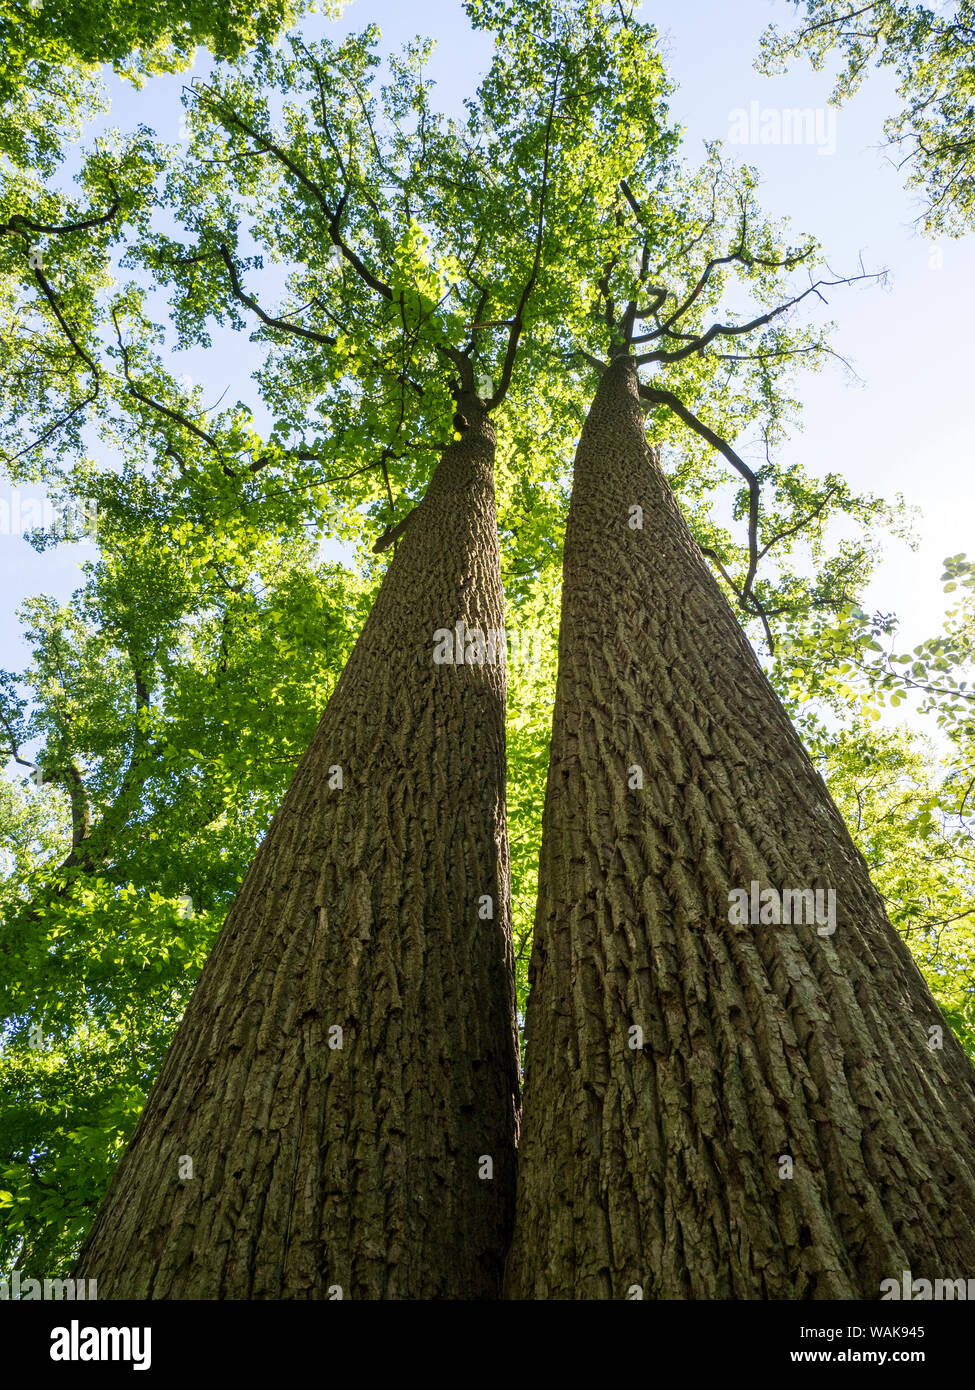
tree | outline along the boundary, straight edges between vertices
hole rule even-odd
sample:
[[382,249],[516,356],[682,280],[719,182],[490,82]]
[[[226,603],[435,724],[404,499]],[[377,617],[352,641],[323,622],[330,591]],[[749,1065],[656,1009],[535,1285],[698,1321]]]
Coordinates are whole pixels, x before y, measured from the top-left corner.
[[639,381],[638,367],[699,354],[731,337],[735,354],[763,359],[792,348],[754,340],[790,305],[702,330],[681,321],[725,265],[780,272],[806,257],[755,246],[744,212],[730,251],[710,254],[689,295],[651,286],[646,309],[633,296],[617,315],[609,277],[603,287],[611,349],[579,442],[565,543],[558,679],[545,807],[527,1026],[526,1086],[515,1232],[505,1277],[512,1298],[872,1298],[885,1278],[969,1268],[975,1251],[975,1073],[886,914],[863,860],[687,527],[644,429],[642,402],[666,407],[723,453],[744,477],[750,556],[742,579],[717,568],[742,609],[760,615],[772,646],[768,608],[754,592],[758,561],[778,536],[762,544],[759,478],[667,387]]
[[490,427],[476,416],[462,441],[448,448],[391,566],[355,650],[220,934],[78,1263],[108,1296],[323,1298],[334,1285],[353,1297],[486,1297],[497,1291],[513,1186],[518,1067],[513,1012],[503,792],[504,674],[494,665],[433,666],[429,639],[448,613],[497,631],[503,627],[492,491]]
[[[201,335],[200,304],[219,306],[215,283],[278,337],[298,339],[304,351],[265,374],[267,395],[283,415],[269,441],[250,448],[252,471],[317,458],[315,451],[285,447],[282,438],[303,421],[305,397],[320,390],[323,346],[333,380],[328,423],[351,462],[387,430],[379,462],[392,516],[375,549],[398,546],[367,623],[212,954],[77,1265],[110,1296],[323,1297],[336,1288],[354,1297],[497,1297],[512,1211],[518,1076],[504,805],[504,623],[493,487],[494,411],[506,400],[529,311],[537,329],[556,290],[553,219],[579,206],[575,158],[594,144],[592,61],[544,69],[500,120],[509,153],[493,160],[496,173],[519,169],[495,194],[485,191],[476,151],[432,118],[416,52],[398,70],[386,104],[401,125],[384,141],[368,84],[370,35],[337,48],[293,43],[291,57],[259,59],[260,83],[243,74],[197,93],[206,126],[196,165],[177,174],[177,200],[197,238],[190,248],[158,236],[142,255],[180,283],[187,334]],[[298,238],[311,245],[292,281],[312,313],[266,312],[247,285],[237,231],[248,199],[274,254],[292,253]],[[451,396],[457,440],[446,447],[420,500],[399,517],[390,485],[417,424],[443,429],[442,402]],[[121,307],[112,313],[124,381],[139,402],[199,438],[186,413],[154,402],[124,335]],[[269,92],[284,95],[288,144],[272,130]],[[337,305],[323,246],[351,273]],[[572,111],[572,123],[556,125],[556,103]],[[567,174],[552,176],[557,146]],[[367,452],[359,474],[378,467]]]
[[972,228],[975,209],[975,144],[970,133],[975,113],[972,72],[975,67],[975,6],[968,0],[928,7],[901,0],[878,0],[864,4],[842,0],[792,0],[803,18],[793,33],[781,33],[772,25],[763,36],[761,67],[767,72],[780,72],[793,57],[804,54],[819,71],[835,52],[844,60],[833,91],[833,101],[843,101],[858,89],[871,66],[894,69],[902,109],[885,123],[885,133],[899,168],[907,169],[907,186],[921,191],[925,203],[920,220],[928,233],[959,235]]

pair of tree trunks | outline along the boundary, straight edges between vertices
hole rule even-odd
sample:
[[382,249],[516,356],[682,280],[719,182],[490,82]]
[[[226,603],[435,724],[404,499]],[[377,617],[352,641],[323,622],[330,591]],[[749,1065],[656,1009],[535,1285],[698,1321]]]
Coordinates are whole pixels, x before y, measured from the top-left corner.
[[[579,443],[565,545],[558,679],[545,809],[526,1033],[524,1118],[520,1146],[516,1228],[506,1272],[506,1296],[527,1299],[878,1299],[883,1279],[967,1277],[975,1271],[975,1071],[947,1027],[904,942],[890,925],[861,855],[695,544],[645,435],[634,364],[621,356],[604,373]],[[742,921],[735,889],[753,895],[761,905],[792,889],[835,893],[835,931],[825,910],[803,925]]]
[[504,798],[504,664],[435,665],[433,633],[464,620],[469,628],[503,629],[503,603],[493,485],[494,429],[475,399],[461,402],[470,428],[446,450],[398,546],[367,623],[226,920],[78,1261],[77,1275],[95,1279],[102,1299],[498,1299],[513,1215],[519,1081]]
[[[975,1269],[975,1076],[894,929],[843,823],[690,534],[645,434],[633,361],[621,356],[606,369],[580,440],[566,540],[558,675],[527,1023],[526,1098],[514,1229],[503,1292],[514,1299],[877,1299],[882,1279],[965,1277]],[[365,629],[224,927],[77,1266],[106,1297],[310,1298],[498,1298],[512,1221],[518,1093],[504,809],[504,670],[492,662],[437,665],[431,655],[436,629],[504,627],[492,482],[494,431],[475,401],[462,404],[471,428],[447,451],[400,543]],[[835,930],[822,918],[791,925],[740,921],[731,900],[756,891],[835,893]]]

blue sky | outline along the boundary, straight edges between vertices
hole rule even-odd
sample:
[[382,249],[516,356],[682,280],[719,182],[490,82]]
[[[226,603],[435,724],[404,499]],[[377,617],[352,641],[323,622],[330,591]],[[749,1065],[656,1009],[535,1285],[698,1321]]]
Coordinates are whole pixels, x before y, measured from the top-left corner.
[[[889,269],[888,287],[857,287],[833,291],[831,310],[840,327],[834,345],[854,366],[861,380],[853,382],[839,366],[802,380],[803,430],[794,432],[781,461],[800,460],[812,472],[840,471],[860,490],[905,497],[920,507],[917,552],[893,540],[865,604],[901,615],[904,648],[936,632],[946,605],[939,581],[943,556],[973,549],[975,429],[970,408],[972,366],[964,323],[975,272],[974,239],[931,244],[914,229],[919,206],[882,148],[882,124],[896,102],[889,74],[875,74],[857,98],[836,112],[826,112],[830,78],[800,65],[784,77],[764,78],[753,67],[761,33],[770,21],[788,23],[793,8],[780,0],[683,0],[680,4],[651,0],[640,10],[661,32],[667,68],[678,88],[671,102],[672,114],[686,130],[686,153],[695,161],[707,139],[723,139],[728,152],[758,167],[763,177],[761,200],[769,214],[789,217],[797,231],[816,234],[838,274],[854,272],[861,254],[868,267]],[[352,0],[340,22],[313,21],[333,32],[379,23],[386,43],[396,47],[422,29],[438,41],[431,69],[442,107],[456,111],[489,63],[490,47],[483,36],[471,34],[459,0],[429,0],[420,8],[394,0]],[[65,598],[80,580],[78,564],[95,554],[89,546],[65,547],[37,556],[17,534],[0,534],[0,666],[16,670],[28,659],[14,612],[25,595],[42,591]],[[139,121],[150,125],[166,140],[178,139],[182,78],[159,78],[138,93],[113,80],[111,124],[127,129]],[[744,134],[773,130],[777,112],[810,107],[819,114],[808,144],[733,143]],[[252,368],[238,338],[234,363],[222,352],[196,358],[187,368],[218,396],[233,376],[245,378]],[[0,485],[0,521],[13,499],[6,483]],[[232,391],[251,397],[244,379]]]

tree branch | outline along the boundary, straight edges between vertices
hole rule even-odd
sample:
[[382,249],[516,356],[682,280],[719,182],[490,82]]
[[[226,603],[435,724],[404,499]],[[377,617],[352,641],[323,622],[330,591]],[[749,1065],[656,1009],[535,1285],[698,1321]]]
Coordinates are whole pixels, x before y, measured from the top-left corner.
[[663,405],[672,411],[685,424],[724,456],[747,482],[749,497],[748,545],[749,553],[749,563],[745,581],[740,591],[740,599],[753,601],[751,591],[759,560],[758,536],[760,488],[755,474],[723,438],[719,436],[695,415],[671,392],[649,386],[641,382],[638,387],[640,396],[653,404]]
[[546,125],[542,172],[534,256],[530,275],[524,287],[515,313],[512,317],[506,354],[498,387],[486,404],[488,411],[496,408],[503,400],[509,387],[523,324],[522,317],[536,283],[541,263],[545,205],[548,188],[552,130],[562,64],[560,59],[553,78],[552,92]]
[[260,306],[254,298],[243,290],[232,258],[228,250],[223,244],[218,249],[228,271],[234,297],[249,308],[269,327],[285,331],[326,346],[335,346],[337,341],[335,337],[325,335],[267,314]]

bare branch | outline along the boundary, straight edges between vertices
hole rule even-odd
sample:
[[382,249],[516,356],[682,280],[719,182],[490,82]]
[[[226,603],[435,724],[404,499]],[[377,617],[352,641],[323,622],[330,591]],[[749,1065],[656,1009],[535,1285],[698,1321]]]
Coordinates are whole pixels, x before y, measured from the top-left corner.
[[128,352],[122,336],[114,307],[111,314],[122,356],[123,371],[129,394],[145,405],[161,414],[209,445],[221,460],[222,470],[227,478],[235,478],[236,474],[226,464],[219,443],[212,435],[201,429],[186,415],[147,395],[137,387],[130,374]]
[[742,600],[751,600],[751,589],[756,573],[759,559],[758,544],[758,534],[760,490],[758,481],[754,473],[725,440],[720,437],[694,414],[671,392],[649,386],[641,382],[639,386],[639,395],[651,403],[667,406],[685,424],[724,456],[747,482],[749,496],[749,511],[748,534],[749,563],[745,581],[739,594]]
[[282,331],[286,331],[314,342],[327,346],[335,346],[337,341],[335,337],[325,335],[267,314],[252,296],[245,292],[241,284],[232,258],[228,250],[223,244],[218,249],[228,271],[234,296],[253,311],[267,326]]
[[120,199],[113,186],[113,197],[108,209],[104,214],[98,215],[76,222],[59,225],[51,225],[38,222],[22,214],[13,214],[7,223],[0,223],[0,233],[20,232],[23,227],[37,234],[50,235],[64,235],[107,224],[114,219],[120,208]]

